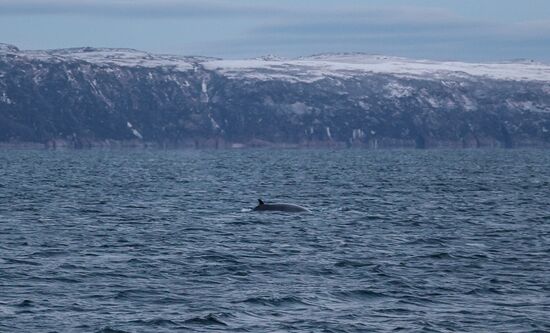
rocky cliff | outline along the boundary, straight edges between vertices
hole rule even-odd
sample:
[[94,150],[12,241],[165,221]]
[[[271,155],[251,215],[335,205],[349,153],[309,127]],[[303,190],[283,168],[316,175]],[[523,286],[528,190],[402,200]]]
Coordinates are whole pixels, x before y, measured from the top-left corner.
[[440,62],[358,54],[329,54],[291,59],[271,57],[243,60],[225,60],[201,57],[158,55],[127,49],[78,48],[42,51],[23,51],[14,46],[0,43],[0,142],[10,145],[31,142],[52,146],[82,147],[127,144],[131,145],[232,147],[274,145],[309,146],[414,147],[499,147],[550,146],[550,65],[527,61],[488,64],[484,63]]

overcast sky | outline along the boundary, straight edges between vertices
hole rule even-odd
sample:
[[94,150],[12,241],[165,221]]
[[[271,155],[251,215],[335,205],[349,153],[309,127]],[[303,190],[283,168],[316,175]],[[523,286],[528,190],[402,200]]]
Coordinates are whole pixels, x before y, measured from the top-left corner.
[[80,46],[113,47],[126,47],[161,53],[215,56],[227,58],[253,57],[268,54],[295,56],[329,52],[362,52],[420,58],[478,61],[505,60],[520,58],[550,61],[550,0],[296,0],[199,0],[195,1],[181,0],[0,0],[0,42],[14,44],[23,49],[47,49]]

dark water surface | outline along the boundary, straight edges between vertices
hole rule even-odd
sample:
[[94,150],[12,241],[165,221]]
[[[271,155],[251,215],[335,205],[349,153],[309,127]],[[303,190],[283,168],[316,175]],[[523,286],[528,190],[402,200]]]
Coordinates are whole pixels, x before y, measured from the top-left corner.
[[[550,332],[550,151],[538,150],[385,151],[339,150],[148,151],[141,150],[41,151],[0,150],[0,332],[222,332]],[[251,213],[257,198],[302,204],[313,211],[307,214]]]

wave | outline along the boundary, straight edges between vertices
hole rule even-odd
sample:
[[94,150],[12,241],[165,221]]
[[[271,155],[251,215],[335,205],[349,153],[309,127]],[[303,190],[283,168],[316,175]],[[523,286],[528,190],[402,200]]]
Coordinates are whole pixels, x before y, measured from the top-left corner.
[[357,290],[352,290],[337,292],[336,295],[340,298],[348,300],[374,300],[388,297],[389,296],[383,293],[365,289],[355,289]]
[[3,258],[4,261],[8,264],[17,264],[35,266],[41,266],[42,264],[38,262],[31,261],[18,259],[8,258]]
[[22,301],[15,306],[17,307],[31,307],[35,304],[30,300],[24,300]]
[[465,292],[466,295],[473,295],[480,296],[490,294],[503,294],[504,292],[497,288],[493,287],[478,287],[480,288],[475,288],[469,291]]
[[117,329],[114,329],[109,327],[105,327],[97,331],[95,332],[97,333],[129,333],[129,332]]
[[151,295],[155,295],[155,291],[150,290],[146,289],[127,289],[123,290],[117,291],[113,298],[116,299],[134,299],[147,297]]
[[57,267],[60,269],[86,269],[86,267],[84,266],[80,266],[69,263],[64,263]]
[[148,326],[173,326],[177,325],[177,323],[171,320],[162,318],[152,318],[154,319],[144,320],[136,320],[131,322],[133,323]]
[[406,245],[439,245],[441,246],[445,245],[445,241],[439,238],[419,238],[403,243]]
[[258,305],[281,307],[279,306],[302,305],[309,305],[303,301],[299,298],[295,296],[286,296],[284,297],[250,297],[240,302],[242,303],[246,303]]
[[369,266],[373,265],[372,263],[356,261],[354,260],[348,260],[347,259],[339,261],[333,265],[336,267],[350,267],[352,268],[359,267]]
[[414,260],[425,259],[439,259],[437,260],[444,259],[454,259],[455,257],[451,254],[447,252],[435,252],[435,253],[420,255],[413,257]]
[[[53,249],[49,249],[47,250],[43,250],[34,252],[29,256],[35,257],[48,258],[66,255],[70,253],[69,252],[65,250]],[[66,243],[62,245],[66,246]]]
[[216,317],[214,314],[211,313],[207,315],[202,317],[194,317],[186,320],[183,322],[187,324],[204,325],[211,325],[224,326],[228,326],[228,325]]
[[83,281],[81,280],[68,277],[60,276],[46,277],[36,276],[32,276],[28,278],[28,280],[33,281],[39,281],[54,282],[75,283],[79,283]]

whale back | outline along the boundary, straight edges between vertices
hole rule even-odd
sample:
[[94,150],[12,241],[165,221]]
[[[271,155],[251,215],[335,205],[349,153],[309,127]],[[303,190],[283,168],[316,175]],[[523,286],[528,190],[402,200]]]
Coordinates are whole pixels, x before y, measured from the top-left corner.
[[266,204],[260,199],[258,199],[258,206],[257,206],[252,210],[257,211],[272,211],[293,212],[309,212],[309,210],[303,207],[297,205],[291,204],[280,203],[276,204]]

